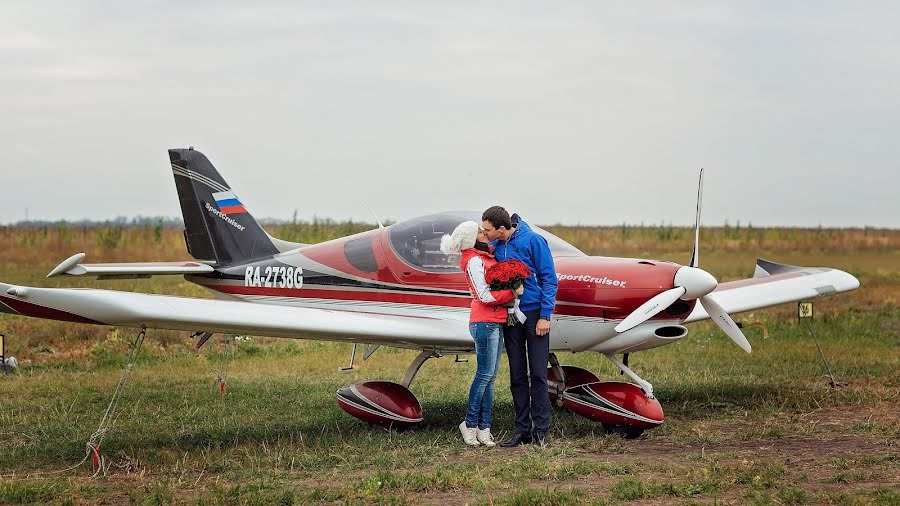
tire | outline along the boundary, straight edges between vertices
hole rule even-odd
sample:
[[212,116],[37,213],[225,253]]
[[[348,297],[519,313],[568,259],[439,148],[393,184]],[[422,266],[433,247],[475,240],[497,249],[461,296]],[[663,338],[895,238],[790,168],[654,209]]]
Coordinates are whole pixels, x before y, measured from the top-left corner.
[[618,425],[614,425],[602,424],[607,434],[613,435],[617,435],[625,439],[635,439],[642,435],[644,431],[644,429]]

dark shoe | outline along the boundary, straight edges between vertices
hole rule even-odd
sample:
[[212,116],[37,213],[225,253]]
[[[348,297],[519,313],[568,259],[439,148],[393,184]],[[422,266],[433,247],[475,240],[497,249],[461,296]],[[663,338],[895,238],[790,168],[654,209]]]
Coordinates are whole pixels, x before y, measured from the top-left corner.
[[534,444],[542,448],[547,448],[549,445],[549,437],[547,433],[542,433],[538,432],[540,433],[535,433],[534,440],[533,439]]
[[531,443],[532,439],[531,435],[526,434],[514,433],[510,439],[499,444],[500,448],[512,448],[517,446]]

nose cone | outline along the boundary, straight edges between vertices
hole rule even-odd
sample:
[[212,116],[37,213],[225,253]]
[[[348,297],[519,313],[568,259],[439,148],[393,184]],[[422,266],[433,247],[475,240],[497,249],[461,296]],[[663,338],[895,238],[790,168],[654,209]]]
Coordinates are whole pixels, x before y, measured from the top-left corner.
[[702,269],[686,266],[682,266],[677,270],[674,280],[674,285],[683,287],[687,290],[681,298],[683,300],[693,300],[708,294],[714,290],[717,286],[717,280],[710,274]]

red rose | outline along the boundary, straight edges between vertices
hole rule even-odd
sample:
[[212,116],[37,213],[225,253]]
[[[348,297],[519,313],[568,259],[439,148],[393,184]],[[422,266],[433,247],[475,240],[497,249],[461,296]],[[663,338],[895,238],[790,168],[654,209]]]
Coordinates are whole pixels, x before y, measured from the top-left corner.
[[486,282],[490,284],[492,290],[511,289],[517,289],[531,273],[530,269],[522,262],[514,259],[510,259],[505,261],[497,263],[486,271],[485,278]]

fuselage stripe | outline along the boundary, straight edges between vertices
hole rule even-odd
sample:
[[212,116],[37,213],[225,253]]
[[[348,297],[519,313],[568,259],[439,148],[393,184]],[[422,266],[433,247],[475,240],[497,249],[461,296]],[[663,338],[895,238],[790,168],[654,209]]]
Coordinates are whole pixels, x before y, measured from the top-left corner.
[[664,422],[657,420],[653,420],[636,414],[626,410],[621,410],[622,408],[618,406],[614,407],[618,409],[610,409],[611,404],[605,401],[603,406],[591,403],[570,395],[568,395],[564,392],[563,394],[564,398],[578,404],[603,411],[626,418],[630,418],[639,421],[659,425]]
[[[236,296],[267,297],[280,297],[286,302],[292,299],[298,302],[305,302],[332,300],[336,303],[357,304],[362,305],[374,303],[391,304],[391,307],[398,308],[397,304],[408,305],[409,309],[417,308],[424,309],[435,306],[443,308],[456,308],[463,309],[471,307],[472,296],[452,296],[425,294],[426,293],[412,294],[378,291],[302,288],[301,289],[253,287],[220,284],[204,285],[212,290]],[[606,320],[599,308],[569,307],[556,307],[556,314],[565,316]]]
[[223,185],[203,175],[172,163],[173,172],[184,177],[200,182],[220,192],[229,191],[229,189]]
[[[241,299],[250,302],[264,302],[303,307],[315,307],[320,305],[337,306],[334,310],[344,310],[339,306],[346,306],[354,310],[369,307],[387,310],[403,309],[441,312],[459,314],[468,314],[468,309],[463,307],[452,307],[418,304],[408,304],[373,301],[354,301],[338,299],[327,299],[249,295],[235,295]],[[591,323],[602,323],[615,322],[621,320],[610,320],[605,318],[574,316],[556,313],[552,316],[561,321]]]

